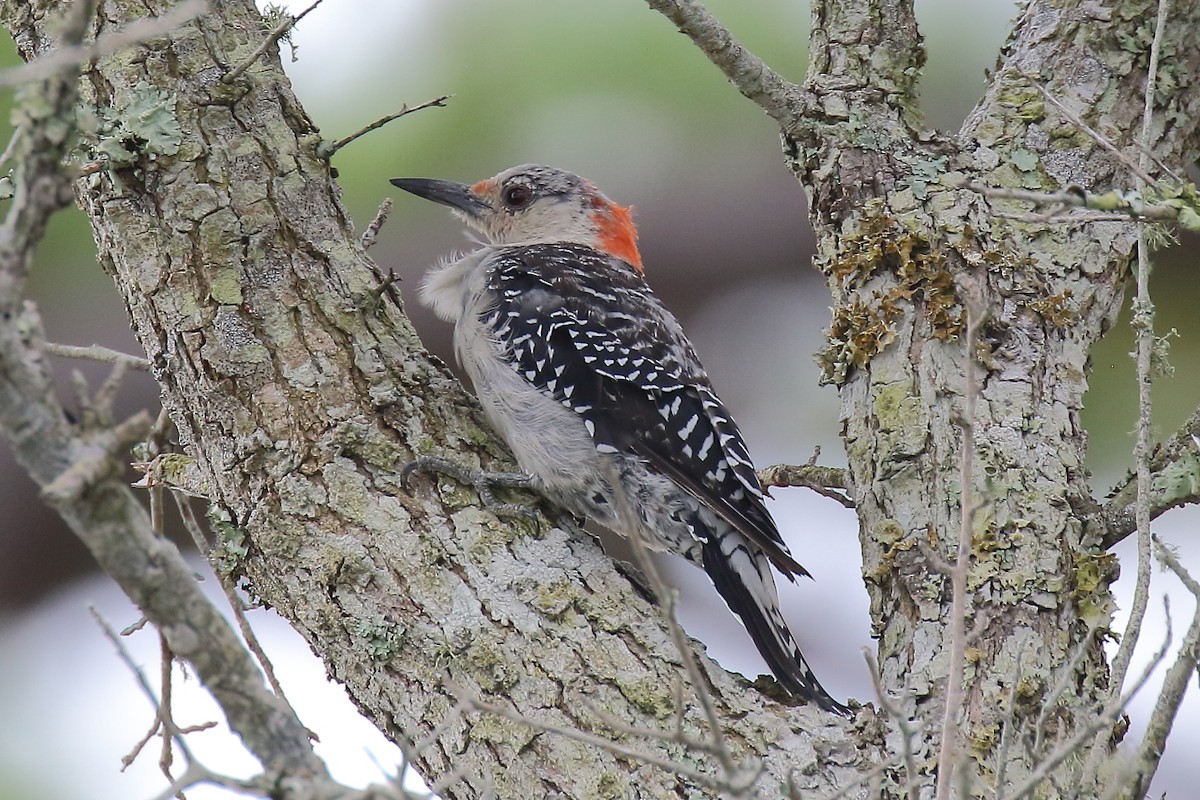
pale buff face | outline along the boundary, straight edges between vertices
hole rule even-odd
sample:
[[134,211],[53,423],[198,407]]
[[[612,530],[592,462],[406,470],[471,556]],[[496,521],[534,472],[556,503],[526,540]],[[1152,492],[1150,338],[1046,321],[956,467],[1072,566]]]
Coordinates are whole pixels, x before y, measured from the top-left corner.
[[496,244],[529,244],[553,241],[569,241],[592,245],[596,236],[595,213],[609,202],[589,183],[571,174],[553,168],[534,165],[521,165],[469,186],[469,192],[489,207],[477,213],[460,212],[459,216],[470,226]]
[[491,244],[507,246],[563,242],[583,245],[618,257],[640,270],[641,263],[636,244],[637,237],[630,210],[613,203],[589,182],[569,172],[542,165],[520,165],[468,186],[446,181],[423,179],[397,179],[392,182],[401,188],[447,206],[471,228],[483,235]]

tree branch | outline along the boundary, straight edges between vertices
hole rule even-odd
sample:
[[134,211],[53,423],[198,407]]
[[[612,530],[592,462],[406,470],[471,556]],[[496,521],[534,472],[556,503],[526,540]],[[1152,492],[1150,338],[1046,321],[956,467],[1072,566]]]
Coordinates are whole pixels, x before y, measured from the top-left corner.
[[[130,60],[102,60],[90,66],[83,101],[119,110],[166,92],[172,100],[161,107],[180,139],[165,152],[143,137],[122,139],[131,165],[102,165],[79,189],[106,267],[122,292],[136,334],[163,386],[163,398],[207,498],[220,562],[247,590],[279,610],[322,656],[365,714],[394,739],[425,729],[458,702],[446,688],[447,678],[484,703],[503,701],[522,711],[533,706],[581,726],[595,719],[582,711],[593,706],[642,729],[674,715],[672,687],[682,665],[661,609],[641,598],[592,538],[566,520],[511,524],[479,508],[474,492],[449,482],[423,480],[404,487],[399,468],[420,451],[491,468],[508,463],[477,407],[440,363],[429,357],[353,231],[315,133],[269,49],[235,83],[213,85],[213,64],[238,64],[255,52],[261,21],[250,0],[225,0],[219,9]],[[489,786],[519,786],[522,795],[583,795],[598,772],[654,797],[693,783],[606,752],[564,743],[508,721],[457,716],[440,729],[435,744],[414,751],[415,766],[426,776],[463,774],[446,796],[475,796]],[[848,725],[813,708],[776,702],[713,663],[686,640],[728,741],[737,743],[737,758],[765,764],[756,787],[780,786],[797,758],[816,761],[814,737],[850,744]],[[799,776],[803,790],[824,793],[856,776],[854,763],[839,762]],[[105,0],[105,19],[113,24],[160,9],[167,0]],[[708,715],[696,704],[682,711],[690,729],[708,729]],[[647,739],[645,751],[671,761],[678,743]],[[40,19],[14,37],[26,47],[38,40]],[[144,213],[128,214],[130,192],[141,198]]]
[[[313,753],[304,728],[263,686],[261,677],[232,630],[204,596],[174,544],[154,534],[144,510],[123,483],[120,463],[111,457],[116,445],[129,443],[122,429],[94,431],[73,427],[60,407],[42,348],[44,341],[40,317],[32,304],[19,304],[32,253],[51,215],[71,199],[70,184],[61,164],[73,135],[61,121],[74,119],[77,77],[52,75],[41,93],[41,102],[48,101],[50,111],[32,115],[19,132],[24,142],[17,150],[17,191],[0,231],[0,430],[8,440],[16,459],[44,491],[44,495],[105,570],[166,637],[173,651],[190,662],[201,680],[224,709],[230,725],[266,768],[278,774],[325,778],[325,767]],[[82,2],[65,30],[63,47],[77,47],[93,8]],[[136,417],[127,427],[143,431],[149,427]]]
[[[1200,502],[1200,408],[1197,408],[1176,433],[1155,448],[1149,459],[1150,483],[1148,500],[1151,518],[1155,518],[1168,510],[1189,504]],[[1098,524],[1102,531],[1102,543],[1105,548],[1111,548],[1136,530],[1136,500],[1137,484],[1136,475],[1132,474],[1110,492],[1108,500],[1090,518],[1092,524]]]
[[780,464],[771,466],[758,471],[759,480],[765,490],[774,487],[804,487],[836,501],[846,508],[854,509],[854,501],[845,493],[851,489],[845,469],[818,465],[811,463],[803,465]]
[[689,37],[693,42],[743,95],[757,104],[783,128],[788,129],[795,123],[800,93],[799,87],[781,77],[764,62],[741,45],[728,30],[696,0],[647,0],[648,5],[671,20],[683,34]]

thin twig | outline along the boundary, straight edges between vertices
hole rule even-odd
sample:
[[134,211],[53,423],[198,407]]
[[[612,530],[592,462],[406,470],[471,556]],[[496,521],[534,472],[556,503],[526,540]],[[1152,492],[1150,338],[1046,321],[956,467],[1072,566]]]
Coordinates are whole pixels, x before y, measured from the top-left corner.
[[1042,85],[1036,76],[1019,68],[1015,71],[1035,88],[1043,97],[1047,101],[1060,111],[1068,120],[1104,149],[1112,155],[1133,174],[1146,184],[1155,184],[1156,182],[1147,172],[1107,138],[1089,126],[1077,115],[1071,111]]
[[710,789],[729,789],[728,776],[723,775],[718,777],[702,772],[691,765],[669,759],[650,752],[643,752],[615,741],[572,727],[537,720],[508,707],[489,703],[470,697],[460,688],[447,682],[447,687],[465,709],[483,712],[542,731],[559,735],[641,763],[651,765],[694,781]]
[[161,721],[163,730],[162,743],[159,761],[160,770],[169,782],[175,780],[170,770],[174,759],[171,744],[174,737],[179,735],[179,730],[173,721],[172,708],[173,691],[172,668],[174,656],[164,636],[158,631],[160,650],[160,686],[161,698],[158,715]]
[[122,352],[98,345],[78,346],[45,342],[42,350],[51,355],[68,358],[89,360],[113,364],[124,364],[128,368],[146,371],[150,368],[149,361],[144,358]]
[[973,495],[973,471],[976,407],[980,387],[975,375],[976,347],[979,326],[985,313],[983,302],[974,290],[961,291],[966,314],[965,349],[963,363],[964,381],[962,414],[958,421],[962,431],[959,474],[960,523],[956,554],[950,570],[951,588],[950,650],[944,712],[941,729],[936,796],[938,800],[949,800],[951,789],[951,779],[959,760],[961,729],[958,721],[963,705],[963,673],[965,668],[967,597],[967,587],[973,519],[978,506]]
[[845,507],[851,509],[855,508],[854,500],[843,493],[849,489],[849,480],[846,470],[834,467],[821,466],[811,463],[803,465],[780,464],[767,467],[758,472],[758,479],[765,490],[774,487],[805,487],[825,497],[835,500]]
[[252,54],[223,76],[221,81],[226,84],[231,83],[239,77],[272,46],[285,36],[301,20],[308,14],[319,6],[325,0],[315,0],[312,4],[299,14],[293,17],[285,14],[280,22],[260,44]]
[[1169,625],[1162,645],[1130,691],[1112,702],[1093,719],[1068,740],[1062,743],[1003,800],[1020,800],[1036,788],[1065,759],[1077,754],[1082,745],[1103,729],[1111,725],[1132,699],[1144,686],[1166,654],[1171,642],[1171,632]]
[[866,660],[880,707],[896,724],[902,738],[902,754],[905,766],[907,793],[909,800],[919,800],[920,795],[916,762],[911,742],[913,736],[918,733],[918,726],[914,726],[909,718],[900,711],[887,695],[883,685],[882,678],[876,658],[869,648],[863,648],[863,653]]
[[19,126],[13,130],[5,148],[0,155],[0,168],[9,161],[19,143],[22,129]]
[[1104,222],[1129,222],[1133,214],[1127,213],[1085,212],[1081,213],[1058,210],[1054,210],[1044,213],[1022,213],[994,212],[995,218],[1030,223],[1039,223],[1061,225],[1080,225]]
[[[244,605],[231,578],[219,570],[213,570],[225,594],[246,645],[259,663],[274,693],[298,719],[299,717],[283,690],[276,676],[272,663],[253,630],[246,616]],[[208,546],[203,531],[187,498],[182,492],[172,490],[171,493],[181,518],[201,553],[207,556]],[[310,730],[310,738],[315,738]]]
[[391,197],[386,197],[378,208],[376,213],[373,218],[364,231],[360,239],[360,244],[363,250],[367,250],[375,244],[379,232],[388,219],[393,206],[393,201]]
[[[137,683],[151,703],[159,720],[164,722],[166,718],[163,712],[163,707],[141,668],[136,663],[115,631],[94,606],[89,606],[89,611],[104,634],[116,649],[119,657],[133,674]],[[189,763],[194,763],[195,760],[186,742],[178,730],[168,731],[164,728],[164,733],[174,737],[179,748]]]
[[[1119,692],[1127,674],[1138,642],[1149,599],[1152,560],[1150,518],[1151,471],[1149,462],[1152,432],[1152,365],[1154,346],[1154,308],[1149,289],[1151,262],[1144,226],[1139,226],[1137,244],[1137,289],[1132,322],[1136,335],[1136,364],[1138,395],[1138,422],[1134,453],[1137,490],[1135,509],[1138,560],[1133,598],[1128,622],[1123,632],[1120,645],[1112,662],[1111,679],[1114,693]],[[1166,20],[1168,0],[1159,0],[1155,33],[1151,46],[1140,137],[1143,145],[1149,147],[1160,46]],[[1103,737],[1098,737],[1088,758],[1088,765],[1095,769],[1107,747]],[[1141,159],[1144,167],[1148,159],[1144,153]],[[1086,778],[1094,773],[1084,773]]]
[[757,104],[784,128],[790,127],[796,114],[796,97],[799,93],[799,87],[783,78],[758,57],[746,50],[718,20],[699,3],[692,0],[646,0],[649,7],[661,13],[673,22],[709,59],[743,95]]
[[[666,731],[630,724],[592,703],[587,703],[587,709],[607,727],[617,733],[658,741],[677,743],[688,748],[711,753],[715,749],[711,740],[701,739],[687,735],[682,726],[683,714],[677,713],[675,729]],[[686,708],[681,704],[677,710],[681,712]]]
[[206,12],[208,3],[204,0],[186,0],[161,15],[130,23],[114,31],[101,34],[93,43],[59,47],[29,63],[0,73],[0,87],[18,85],[42,80],[97,58],[107,56],[126,47],[166,35]]
[[[859,775],[852,781],[830,794],[822,796],[819,800],[840,800],[858,787],[876,778],[894,766],[894,762],[886,761],[877,765],[869,771]],[[788,778],[788,795],[791,800],[801,800],[802,796],[795,784],[793,773],[789,771]]]
[[1023,652],[1019,650],[1014,661],[1013,669],[1009,678],[1007,704],[1007,711],[1002,723],[1001,737],[996,750],[995,762],[996,766],[993,787],[993,797],[999,798],[1007,776],[1008,756],[1014,730],[1017,728],[1016,699],[1017,686],[1020,680],[1022,656]]
[[[1096,194],[1077,188],[1046,192],[1012,188],[991,187],[974,180],[966,179],[957,183],[961,187],[992,198],[1016,200],[1038,204],[1078,207],[1109,213],[1112,218],[1123,221],[1132,219],[1174,221],[1179,220],[1179,209],[1169,205],[1144,202],[1140,196],[1113,191]],[[1111,217],[1102,217],[1090,221],[1106,221]]]
[[1075,673],[1079,665],[1092,646],[1096,628],[1093,624],[1087,633],[1077,644],[1070,659],[1063,666],[1057,682],[1048,695],[1043,699],[1035,725],[1035,736],[1032,748],[1034,754],[1038,753],[1042,748],[1049,718],[1054,711],[1059,699],[1069,686],[1076,684]]
[[1147,723],[1146,733],[1138,750],[1136,782],[1127,796],[1134,797],[1144,796],[1155,775],[1189,683],[1200,662],[1200,582],[1193,578],[1176,557],[1158,538],[1154,536],[1159,558],[1164,565],[1174,573],[1193,596],[1195,603],[1192,620],[1185,634],[1175,661],[1166,673],[1153,710]]
[[708,724],[709,732],[715,743],[714,753],[728,778],[732,780],[737,770],[737,766],[725,742],[719,718],[704,677],[701,673],[693,650],[689,647],[687,639],[675,615],[675,594],[662,578],[653,559],[648,545],[644,539],[638,519],[628,498],[622,488],[622,484],[613,464],[609,463],[608,468],[610,485],[614,487],[614,503],[618,518],[631,543],[637,565],[645,575],[663,610],[668,629]]
[[323,143],[318,149],[319,155],[327,159],[345,146],[364,135],[378,129],[395,120],[420,110],[433,107],[445,107],[445,103],[452,95],[443,95],[436,98],[411,107],[406,104],[398,111],[380,118],[349,135],[332,143]]

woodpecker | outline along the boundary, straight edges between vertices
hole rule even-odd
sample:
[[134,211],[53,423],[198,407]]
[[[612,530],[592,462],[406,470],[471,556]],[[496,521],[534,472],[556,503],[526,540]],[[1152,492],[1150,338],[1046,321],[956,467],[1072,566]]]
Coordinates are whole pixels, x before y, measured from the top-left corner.
[[509,447],[532,486],[555,503],[628,537],[630,524],[652,549],[678,554],[707,572],[720,595],[745,627],[778,681],[792,694],[842,716],[851,712],[823,689],[806,662],[780,610],[772,565],[791,581],[809,574],[791,555],[770,514],[741,433],[713,388],[683,329],[646,283],[630,208],[616,205],[587,180],[547,165],[521,165],[471,185],[424,178],[392,179],[398,188],[446,206],[487,241],[479,249],[431,269],[420,288],[420,299],[454,327],[454,347],[490,422]]

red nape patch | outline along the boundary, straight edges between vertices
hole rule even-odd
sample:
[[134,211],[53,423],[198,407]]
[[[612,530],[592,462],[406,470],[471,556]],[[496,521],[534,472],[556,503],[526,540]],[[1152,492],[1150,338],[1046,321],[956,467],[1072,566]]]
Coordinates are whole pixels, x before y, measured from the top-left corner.
[[624,207],[608,202],[600,207],[594,217],[597,227],[597,241],[602,250],[627,262],[639,272],[644,272],[640,253],[637,246],[637,232],[632,217],[632,207]]

